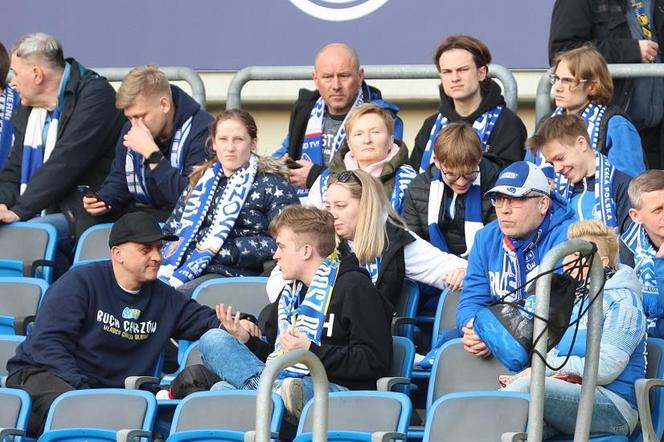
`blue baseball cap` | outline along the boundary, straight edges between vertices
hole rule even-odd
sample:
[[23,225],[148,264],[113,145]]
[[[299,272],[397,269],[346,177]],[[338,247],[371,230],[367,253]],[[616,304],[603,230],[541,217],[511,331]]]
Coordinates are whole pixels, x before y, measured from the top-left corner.
[[532,163],[524,161],[520,161],[512,164],[505,168],[500,174],[493,188],[486,192],[484,196],[489,196],[496,193],[514,197],[522,197],[532,192],[536,192],[550,196],[549,183],[543,171],[538,167]]

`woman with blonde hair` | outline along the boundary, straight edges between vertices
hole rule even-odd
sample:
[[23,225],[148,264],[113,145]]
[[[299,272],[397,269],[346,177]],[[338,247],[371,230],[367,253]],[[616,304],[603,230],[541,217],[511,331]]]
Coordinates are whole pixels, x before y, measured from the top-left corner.
[[640,137],[636,128],[618,107],[609,104],[613,95],[613,82],[605,60],[597,50],[591,47],[581,47],[559,54],[554,61],[550,78],[557,108],[552,115],[575,114],[580,116],[586,124],[589,138],[593,149],[608,157],[609,162],[619,170],[630,176],[635,176],[645,170],[644,155]]
[[159,272],[160,277],[185,294],[190,294],[202,281],[215,277],[257,275],[263,273],[263,264],[270,259],[276,248],[274,240],[267,232],[271,221],[285,207],[299,202],[294,191],[288,182],[288,171],[282,162],[256,155],[257,129],[254,119],[248,112],[238,109],[224,111],[216,117],[210,127],[211,157],[204,164],[192,170],[189,187],[180,198],[173,213],[166,222],[164,230],[179,237],[179,241],[164,246],[162,265]]
[[368,270],[372,280],[380,292],[393,306],[397,303],[404,277],[441,289],[448,287],[454,291],[461,287],[467,264],[465,260],[449,253],[442,252],[407,229],[404,223],[391,207],[379,181],[364,171],[342,171],[330,177],[327,195],[327,207],[334,218],[335,231],[342,242],[340,249],[347,252],[353,251],[361,264]]
[[329,168],[315,181],[310,190],[308,201],[313,205],[321,208],[325,206],[328,183],[331,175],[347,170],[362,170],[377,178],[382,185],[381,190],[389,199],[390,205],[397,213],[401,214],[403,210],[403,201],[405,190],[417,173],[408,163],[408,149],[402,141],[394,139],[394,123],[392,115],[387,111],[372,103],[365,103],[353,109],[349,115],[345,124],[346,134],[346,142],[330,160]]

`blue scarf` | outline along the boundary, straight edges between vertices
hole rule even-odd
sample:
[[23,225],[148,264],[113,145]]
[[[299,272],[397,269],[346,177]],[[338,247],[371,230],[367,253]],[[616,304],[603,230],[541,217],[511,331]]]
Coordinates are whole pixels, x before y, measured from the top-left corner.
[[552,216],[551,210],[545,217],[543,221],[540,225],[528,238],[524,240],[503,236],[503,246],[505,253],[503,257],[503,266],[501,274],[501,286],[505,292],[498,295],[501,296],[511,291],[515,291],[513,298],[506,300],[510,301],[519,300],[526,297],[525,284],[528,280],[528,275],[537,269],[539,263],[539,259],[536,250],[537,245],[549,228]]
[[[320,345],[325,321],[339,269],[339,254],[335,251],[326,258],[316,272],[304,298],[301,303],[299,302],[302,283],[297,281],[292,284],[286,284],[282,290],[278,303],[278,328],[279,334],[290,332],[293,328],[306,335],[308,339],[316,345]],[[294,377],[302,377],[310,373],[308,369],[304,364],[297,364],[286,369],[280,374],[279,378]],[[284,353],[278,338],[275,343],[274,351],[268,356],[266,364]]]
[[[449,248],[443,234],[438,224],[438,219],[442,202],[445,197],[445,184],[442,180],[442,172],[436,167],[432,179],[429,192],[428,209],[427,215],[429,240],[434,246],[444,252],[449,252]],[[464,224],[464,237],[466,245],[466,252],[460,256],[467,256],[471,249],[474,241],[475,235],[484,225],[482,221],[482,203],[480,186],[481,178],[480,173],[475,180],[465,195]],[[454,205],[454,200],[458,197],[455,192],[452,198],[452,205]]]
[[642,292],[658,296],[658,291],[654,260],[656,256],[657,252],[649,240],[647,233],[642,225],[632,222],[622,236],[622,240],[633,254],[635,263],[634,267],[636,274],[642,285]]
[[[501,104],[480,115],[472,125],[481,140],[484,148],[485,153],[489,149],[488,141],[494,128],[496,122],[505,106]],[[420,173],[425,172],[433,161],[433,153],[435,140],[441,130],[449,124],[448,118],[439,113],[431,130],[422,158],[420,165]],[[444,159],[438,159],[442,161]]]
[[[606,106],[597,104],[589,103],[581,114],[581,116],[585,123],[587,128],[588,137],[594,150],[598,150],[598,142],[603,118],[607,108]],[[555,116],[563,114],[565,111],[563,108],[557,107],[551,116]]]
[[[154,204],[146,183],[146,169],[150,166],[143,166],[144,159],[142,155],[128,148],[125,163],[125,171],[127,179],[128,190],[135,200],[140,203],[150,205]],[[190,116],[175,132],[171,146],[169,159],[172,166],[182,174],[185,163],[184,159],[186,154],[185,149],[185,143],[191,129],[193,116]]]
[[13,125],[11,120],[14,110],[20,103],[20,98],[18,92],[12,87],[8,85],[0,90],[0,170],[2,170],[7,159],[8,159],[11,147],[13,143]]
[[[613,228],[618,227],[617,213],[614,199],[612,195],[613,182],[613,178],[615,174],[615,168],[611,165],[606,157],[595,150],[596,159],[595,164],[594,199],[589,210],[584,210],[584,201],[583,194],[579,196],[578,206],[575,210],[580,221],[589,218],[584,215],[590,211],[592,214],[592,219],[600,220],[603,224]],[[574,187],[562,174],[556,174],[555,182],[555,186],[558,192],[568,203],[572,200]]]
[[[186,203],[175,234],[181,239],[163,246],[163,262],[158,275],[167,279],[172,286],[176,287],[199,276],[222,247],[234,225],[247,198],[257,172],[257,157],[253,154],[249,161],[229,178],[220,198],[216,202],[214,196],[221,178],[224,174],[221,163],[217,162],[205,172],[192,191]],[[190,245],[196,237],[210,208],[214,211],[212,223],[205,231],[193,250],[187,254]]]

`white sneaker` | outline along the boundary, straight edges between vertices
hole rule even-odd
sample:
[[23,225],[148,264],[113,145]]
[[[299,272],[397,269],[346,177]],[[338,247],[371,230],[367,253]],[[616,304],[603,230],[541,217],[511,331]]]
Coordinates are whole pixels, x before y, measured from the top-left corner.
[[302,379],[289,377],[289,378],[284,379],[281,385],[280,393],[286,410],[285,417],[288,421],[295,425],[298,423],[304,406],[304,392]]

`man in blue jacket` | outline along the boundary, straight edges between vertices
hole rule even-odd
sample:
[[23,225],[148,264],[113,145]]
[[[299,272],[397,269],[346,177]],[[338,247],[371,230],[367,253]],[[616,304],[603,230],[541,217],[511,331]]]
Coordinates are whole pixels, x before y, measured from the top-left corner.
[[469,257],[467,272],[456,315],[457,326],[463,336],[462,341],[464,348],[477,357],[485,357],[491,354],[485,343],[480,340],[473,330],[474,316],[481,308],[506,295],[508,300],[516,300],[526,297],[525,283],[537,274],[539,264],[544,256],[551,248],[567,239],[567,228],[574,220],[574,214],[556,194],[551,194],[547,178],[539,168],[531,163],[521,161],[512,164],[503,170],[494,186],[485,196],[490,196],[496,211],[497,220],[490,223],[478,232]]
[[394,137],[399,140],[403,140],[403,123],[396,115],[399,109],[396,105],[382,100],[380,91],[364,83],[364,71],[361,67],[359,58],[356,50],[344,43],[331,43],[320,49],[316,54],[312,78],[316,87],[315,91],[301,89],[291,114],[288,133],[279,149],[274,152],[272,156],[288,158],[296,162],[290,164],[290,183],[298,189],[299,196],[306,196],[309,189],[321,173],[327,168],[332,157],[345,142],[346,138],[344,123],[351,110],[363,103],[370,102],[390,111],[395,120]]
[[212,117],[195,101],[178,87],[170,85],[165,75],[156,65],[134,67],[124,78],[117,95],[116,106],[123,111],[129,121],[124,125],[117,143],[115,157],[109,174],[96,195],[83,196],[83,205],[87,212],[94,216],[108,214],[118,216],[123,213],[138,210],[151,212],[159,221],[164,221],[171,213],[179,197],[187,187],[189,174],[192,168],[205,160],[205,146]]
[[7,362],[8,373],[7,386],[22,389],[31,394],[32,410],[28,426],[28,435],[36,436],[40,433],[52,402],[62,393],[76,389],[99,388],[122,388],[125,376],[153,374],[161,352],[171,337],[195,340],[209,329],[218,327],[219,323],[214,310],[186,297],[156,278],[160,266],[162,241],[176,241],[176,236],[163,234],[157,221],[147,213],[138,212],[125,215],[115,223],[110,233],[111,262],[102,262],[79,267],[65,274],[50,287],[38,312],[32,333],[18,347],[15,356]]

